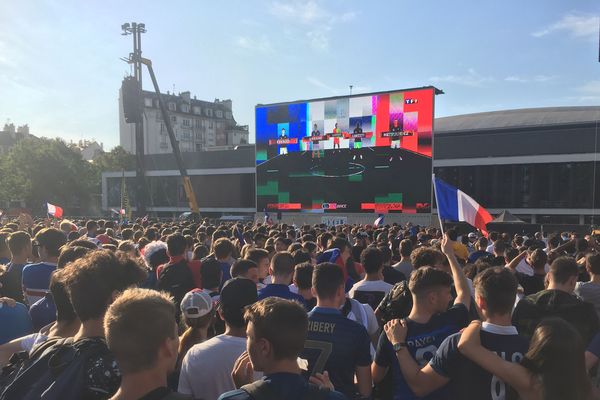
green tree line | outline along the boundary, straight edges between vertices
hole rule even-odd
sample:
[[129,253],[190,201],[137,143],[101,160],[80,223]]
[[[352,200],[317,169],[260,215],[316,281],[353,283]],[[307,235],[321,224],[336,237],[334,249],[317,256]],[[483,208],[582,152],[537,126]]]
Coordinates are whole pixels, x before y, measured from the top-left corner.
[[43,204],[49,202],[63,207],[66,215],[87,215],[100,213],[99,206],[101,191],[101,173],[105,171],[114,171],[129,170],[135,168],[135,157],[127,152],[120,146],[100,155],[92,163],[83,159],[79,150],[58,139],[29,137],[20,141],[6,153],[0,155],[0,207],[5,207],[16,202],[22,202],[35,214],[43,213]]

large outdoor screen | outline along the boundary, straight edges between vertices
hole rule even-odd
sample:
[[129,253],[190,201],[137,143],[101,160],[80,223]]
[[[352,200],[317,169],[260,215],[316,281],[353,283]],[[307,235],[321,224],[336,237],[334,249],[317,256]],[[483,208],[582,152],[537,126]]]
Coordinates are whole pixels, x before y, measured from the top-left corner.
[[269,211],[277,210],[325,213],[344,212],[386,213],[390,212],[405,213],[430,212],[431,191],[433,118],[435,87],[424,88],[256,106],[257,209]]

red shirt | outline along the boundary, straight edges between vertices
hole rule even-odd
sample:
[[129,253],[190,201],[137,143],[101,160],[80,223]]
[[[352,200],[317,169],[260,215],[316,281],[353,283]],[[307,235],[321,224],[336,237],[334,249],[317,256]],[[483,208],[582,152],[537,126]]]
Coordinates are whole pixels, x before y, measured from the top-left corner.
[[[201,266],[201,262],[198,260],[192,260],[187,262],[188,267],[192,273],[194,281],[194,285],[198,288],[202,288]],[[157,279],[159,278],[161,272],[166,266],[175,264],[183,260],[185,256],[181,255],[180,256],[170,257],[169,263],[159,266],[156,271]]]

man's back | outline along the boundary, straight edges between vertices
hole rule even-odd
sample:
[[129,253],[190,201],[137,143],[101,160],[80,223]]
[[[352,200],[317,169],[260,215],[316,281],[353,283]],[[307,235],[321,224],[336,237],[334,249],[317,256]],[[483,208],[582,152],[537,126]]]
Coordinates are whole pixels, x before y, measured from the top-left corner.
[[572,324],[581,335],[585,345],[587,345],[598,331],[600,327],[599,319],[592,304],[582,301],[574,295],[561,290],[553,289],[542,291],[523,298],[517,305],[513,313],[512,320],[521,335],[531,337],[537,325],[543,318],[552,317],[560,317]]
[[[222,393],[236,389],[231,374],[235,361],[246,349],[246,338],[224,335],[220,335],[196,345],[189,350],[182,363],[178,391],[185,394],[190,394],[194,397],[206,400],[216,400]],[[260,379],[261,373],[255,374],[255,379]]]
[[401,261],[393,265],[392,267],[403,274],[405,277],[405,279],[409,279],[411,274],[413,270],[413,267],[410,261],[406,260],[405,261]]
[[372,281],[361,280],[355,284],[349,292],[349,296],[364,304],[369,304],[375,310],[385,296],[394,286],[382,280]]
[[350,397],[354,395],[356,391],[354,384],[354,374],[357,366],[369,366],[371,361],[370,350],[370,340],[366,329],[361,325],[343,316],[340,311],[332,308],[315,307],[309,314],[308,333],[304,349],[300,357],[308,360],[309,365],[308,374],[322,373],[327,370],[335,389]]
[[6,304],[0,303],[0,319],[1,323],[0,334],[0,344],[4,344],[14,339],[28,334],[32,332],[32,324],[26,306],[18,302],[14,307],[11,307]]
[[[406,338],[407,348],[413,358],[421,368],[434,356],[444,340],[450,335],[454,334],[468,324],[469,312],[463,304],[457,304],[445,312],[434,315],[427,323],[420,323],[407,319],[408,330]],[[406,382],[401,372],[399,363],[396,358],[396,354],[385,332],[382,332],[377,349],[376,364],[382,367],[390,368],[393,377],[394,399],[416,399],[416,397]],[[443,399],[447,394],[443,388],[427,397],[429,399]]]
[[[429,364],[435,372],[450,379],[448,387],[452,399],[491,400],[505,398],[509,388],[499,379],[459,353],[457,346],[460,339],[460,332],[448,337],[440,346],[434,357],[430,360]],[[481,333],[481,342],[484,347],[494,352],[508,361],[519,363],[528,349],[528,343],[527,339],[519,335],[514,327],[493,325],[484,323]]]
[[264,377],[261,381],[245,386],[241,389],[225,393],[218,400],[273,400],[277,399],[296,400],[342,400],[347,398],[340,393],[335,391],[323,391],[309,385],[305,378],[298,374],[286,373],[274,373]]
[[56,268],[56,264],[40,262],[40,263],[27,265],[23,268],[22,275],[22,284],[26,301],[30,305],[43,298],[49,291],[49,285],[51,276]]
[[258,296],[257,300],[259,301],[268,297],[278,297],[290,300],[294,300],[299,302],[304,305],[305,301],[302,296],[294,293],[289,290],[289,286],[282,284],[268,284],[263,288],[258,291]]

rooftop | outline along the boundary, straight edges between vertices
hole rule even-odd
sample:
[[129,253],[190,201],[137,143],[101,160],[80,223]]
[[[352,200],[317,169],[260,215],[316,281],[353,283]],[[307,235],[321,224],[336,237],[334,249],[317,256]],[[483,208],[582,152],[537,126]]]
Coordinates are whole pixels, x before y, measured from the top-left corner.
[[555,125],[562,125],[588,123],[595,122],[600,120],[600,106],[577,106],[575,107],[562,107],[534,108],[506,110],[468,114],[438,118],[435,119],[435,129],[436,133],[444,132],[488,130]]

